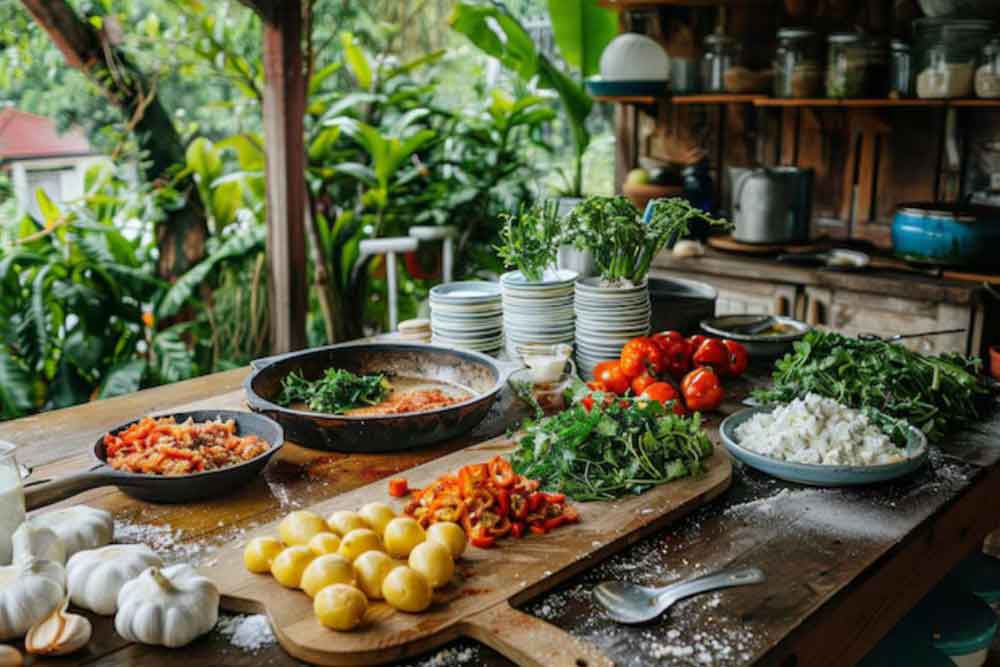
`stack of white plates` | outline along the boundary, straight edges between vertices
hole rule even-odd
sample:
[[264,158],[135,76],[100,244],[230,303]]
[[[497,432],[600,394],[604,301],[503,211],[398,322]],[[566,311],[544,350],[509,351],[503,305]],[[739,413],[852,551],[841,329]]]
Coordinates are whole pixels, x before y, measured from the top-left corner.
[[632,338],[649,335],[651,309],[648,288],[646,282],[634,287],[604,286],[600,276],[579,280],[575,285],[576,343],[577,361],[581,378],[592,379],[594,367],[602,361],[618,359],[622,348]]
[[430,290],[430,300],[432,343],[448,347],[471,350],[493,355],[498,354],[503,346],[503,326],[500,287],[498,283],[479,281],[464,281],[438,285]]
[[574,337],[574,283],[578,274],[568,270],[546,271],[541,282],[530,282],[518,271],[508,272],[501,277],[504,329],[508,356],[518,359],[517,347],[531,344],[572,344]]

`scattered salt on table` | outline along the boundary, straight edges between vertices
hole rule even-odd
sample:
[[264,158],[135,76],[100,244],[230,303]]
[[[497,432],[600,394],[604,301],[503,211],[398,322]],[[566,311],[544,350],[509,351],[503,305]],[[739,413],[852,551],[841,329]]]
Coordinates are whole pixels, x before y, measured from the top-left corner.
[[256,615],[221,616],[216,628],[221,635],[229,640],[231,645],[248,652],[255,653],[263,648],[274,644],[276,640],[272,632],[267,619],[264,615]]

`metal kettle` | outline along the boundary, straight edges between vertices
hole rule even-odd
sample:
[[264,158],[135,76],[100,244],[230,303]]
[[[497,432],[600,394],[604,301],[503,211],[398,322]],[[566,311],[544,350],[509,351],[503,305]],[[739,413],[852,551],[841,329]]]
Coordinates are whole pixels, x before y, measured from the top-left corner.
[[730,167],[729,172],[732,196],[732,214],[735,227],[733,237],[739,242],[765,244],[807,242],[809,238],[813,177],[813,170],[793,167]]

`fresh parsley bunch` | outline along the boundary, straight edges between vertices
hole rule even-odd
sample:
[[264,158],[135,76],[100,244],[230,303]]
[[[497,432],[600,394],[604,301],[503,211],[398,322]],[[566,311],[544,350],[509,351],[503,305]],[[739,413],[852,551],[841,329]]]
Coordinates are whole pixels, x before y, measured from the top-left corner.
[[547,201],[527,209],[523,207],[517,215],[505,214],[501,216],[503,223],[500,232],[500,245],[495,247],[505,266],[518,269],[528,281],[541,281],[546,269],[554,264],[561,241],[560,221],[558,215],[558,207],[556,201]]
[[543,488],[564,493],[578,501],[611,499],[630,494],[640,494],[660,484],[702,472],[705,459],[711,455],[713,446],[701,425],[700,415],[678,416],[656,401],[646,402],[613,400],[604,405],[594,403],[589,411],[579,404],[556,415],[525,423],[518,448],[510,457],[516,471],[523,476],[541,480]]
[[728,225],[726,221],[718,220],[691,205],[687,200],[677,197],[654,200],[655,207],[649,223],[642,222],[640,213],[626,197],[591,196],[577,205],[570,214],[568,228],[564,234],[578,249],[590,251],[602,278],[611,283],[626,281],[637,285],[644,280],[657,253],[670,242],[687,234],[692,220],[703,220],[713,225]]

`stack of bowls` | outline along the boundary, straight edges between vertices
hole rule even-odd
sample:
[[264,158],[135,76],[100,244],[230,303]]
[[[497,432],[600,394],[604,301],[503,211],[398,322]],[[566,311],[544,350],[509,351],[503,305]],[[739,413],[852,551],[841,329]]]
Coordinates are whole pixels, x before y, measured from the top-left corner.
[[529,281],[518,271],[508,272],[501,277],[504,328],[508,357],[519,358],[518,347],[535,344],[572,344],[574,337],[574,285],[577,275],[574,271],[559,269],[545,272],[540,282]]
[[432,342],[446,347],[470,350],[496,356],[503,348],[503,324],[500,286],[496,283],[481,281],[463,281],[438,285],[430,290],[430,300]]
[[579,372],[584,379],[592,379],[594,367],[602,361],[617,359],[623,346],[632,338],[649,335],[651,311],[648,287],[646,283],[633,287],[611,286],[603,285],[600,276],[577,281],[575,290],[576,335],[575,339]]

